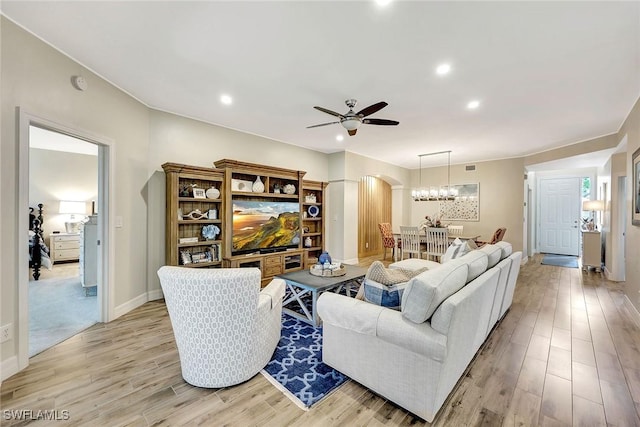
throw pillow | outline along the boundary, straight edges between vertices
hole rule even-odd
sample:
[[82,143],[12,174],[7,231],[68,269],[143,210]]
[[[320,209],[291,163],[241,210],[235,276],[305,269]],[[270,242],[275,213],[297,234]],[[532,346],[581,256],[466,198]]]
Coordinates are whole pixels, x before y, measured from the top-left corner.
[[383,263],[379,261],[375,261],[369,268],[365,277],[363,286],[364,290],[364,300],[371,303],[393,309],[399,310],[401,303],[403,293],[408,281],[413,277],[427,270],[426,267],[418,270],[396,269],[391,269],[385,268]]
[[447,249],[446,253],[442,257],[441,261],[443,264],[453,259],[459,258],[469,252],[470,248],[466,242],[464,242],[457,237],[453,242]]

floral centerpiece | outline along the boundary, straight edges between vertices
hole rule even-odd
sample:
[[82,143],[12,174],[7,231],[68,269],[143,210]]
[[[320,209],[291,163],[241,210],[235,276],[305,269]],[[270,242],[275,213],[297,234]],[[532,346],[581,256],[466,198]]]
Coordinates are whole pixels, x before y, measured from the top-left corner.
[[425,217],[425,221],[424,221],[420,224],[420,228],[433,228],[431,227],[440,228],[444,228],[446,227],[437,216],[432,217],[428,215],[426,216]]

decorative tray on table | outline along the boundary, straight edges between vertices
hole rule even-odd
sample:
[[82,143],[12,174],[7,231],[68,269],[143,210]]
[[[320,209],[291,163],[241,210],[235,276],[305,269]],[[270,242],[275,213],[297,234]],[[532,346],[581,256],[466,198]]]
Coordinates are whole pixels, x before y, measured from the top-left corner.
[[323,268],[323,266],[319,264],[310,267],[310,273],[315,276],[332,277],[341,276],[346,274],[346,268],[341,264],[333,264],[328,268]]

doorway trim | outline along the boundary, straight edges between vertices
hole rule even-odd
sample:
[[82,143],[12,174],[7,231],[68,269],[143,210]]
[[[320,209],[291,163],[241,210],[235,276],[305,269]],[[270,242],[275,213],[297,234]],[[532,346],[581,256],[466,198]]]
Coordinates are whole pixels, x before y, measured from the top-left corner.
[[[29,200],[29,127],[34,126],[63,134],[98,145],[98,211],[102,217],[98,225],[98,238],[100,242],[98,249],[98,275],[99,279],[98,294],[99,321],[107,322],[113,319],[114,313],[114,267],[111,261],[115,259],[114,236],[114,229],[111,225],[115,210],[114,197],[115,181],[115,145],[112,139],[88,131],[65,125],[37,115],[17,106],[18,168],[18,213],[28,212]],[[17,335],[19,340],[18,351],[18,369],[22,370],[29,365],[28,348],[29,325],[28,284],[29,269],[18,268],[18,316]],[[28,216],[18,214],[18,262],[20,266],[28,265]]]

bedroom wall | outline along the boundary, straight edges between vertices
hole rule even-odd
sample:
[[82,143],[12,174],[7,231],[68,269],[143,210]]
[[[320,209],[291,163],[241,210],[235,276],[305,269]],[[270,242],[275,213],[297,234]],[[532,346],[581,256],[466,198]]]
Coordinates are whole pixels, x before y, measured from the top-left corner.
[[65,232],[65,223],[69,218],[69,214],[59,214],[59,204],[60,200],[87,201],[87,213],[91,208],[90,200],[97,200],[98,168],[98,156],[34,148],[30,148],[29,206],[37,208],[38,203],[44,204],[44,222],[43,226],[45,241],[49,246],[49,236],[54,230]]
[[[123,217],[123,227],[115,230],[114,287],[113,292],[115,308],[138,298],[146,298],[146,256],[147,230],[145,188],[147,180],[149,144],[148,128],[149,118],[148,108],[2,17],[0,38],[2,99],[0,100],[2,121],[1,138],[2,161],[0,174],[2,181],[2,208],[0,226],[5,249],[18,247],[17,217],[26,213],[18,212],[18,146],[16,124],[16,107],[21,107],[30,113],[70,127],[106,137],[113,141],[115,156],[115,179],[114,198],[115,214]],[[14,323],[14,336],[18,337],[18,269],[28,266],[18,266],[18,252],[5,250],[0,261],[0,324]],[[0,350],[2,366],[15,366],[19,340],[15,338],[2,344]],[[88,89],[82,93],[70,85],[70,77],[81,73],[87,81]]]

